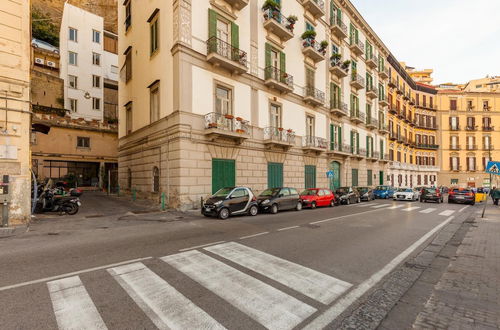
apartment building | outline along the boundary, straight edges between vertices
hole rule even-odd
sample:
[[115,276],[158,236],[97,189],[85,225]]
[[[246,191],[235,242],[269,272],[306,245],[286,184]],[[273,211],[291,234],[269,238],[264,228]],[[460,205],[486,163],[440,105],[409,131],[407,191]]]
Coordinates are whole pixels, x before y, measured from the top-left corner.
[[500,127],[500,77],[472,80],[462,87],[439,89],[438,96],[438,104],[441,127],[441,137],[440,168],[439,181],[444,185],[466,187],[487,187],[499,184],[495,181],[490,184],[490,176],[484,172],[488,161],[500,159],[500,151],[496,144],[500,139],[500,131],[494,129]]
[[[0,1],[0,9],[2,20],[2,27],[0,34],[0,100],[1,104],[0,111],[0,179],[0,203],[0,212],[4,213],[4,207],[8,208],[6,213],[9,223],[2,223],[0,219],[0,225],[11,225],[29,222],[30,218],[30,147],[29,142],[31,126],[30,91],[29,71],[30,67],[30,6],[29,1],[19,0]],[[7,199],[7,206],[3,203]]]

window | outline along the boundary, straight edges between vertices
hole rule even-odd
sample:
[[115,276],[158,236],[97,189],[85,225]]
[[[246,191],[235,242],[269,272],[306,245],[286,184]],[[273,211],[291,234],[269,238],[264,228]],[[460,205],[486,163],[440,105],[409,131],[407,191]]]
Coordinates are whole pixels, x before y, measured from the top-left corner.
[[77,89],[78,87],[78,78],[77,76],[69,75],[68,78],[69,83],[69,87],[73,89]]
[[150,122],[152,123],[160,119],[160,94],[159,83],[154,83],[150,88]]
[[100,66],[101,60],[100,62],[101,56],[101,55],[97,53],[93,53],[92,56],[92,61],[93,65],[97,65]]
[[455,99],[451,99],[450,102],[450,110],[457,110],[457,100]]
[[453,157],[450,157],[450,170],[454,171],[458,171],[460,168],[460,161],[459,157],[455,156],[451,156]]
[[270,108],[270,127],[277,128],[281,128],[282,126],[281,110],[281,106],[271,103]]
[[[216,27],[217,37],[219,39],[228,44],[232,43],[231,42],[231,34],[230,23],[220,19],[217,19]],[[227,51],[229,50],[224,50]]]
[[100,31],[94,30],[93,29],[92,35],[92,39],[94,43],[96,43],[100,44],[101,42],[101,35]]
[[468,111],[472,111],[474,109],[473,102],[472,100],[467,100],[467,109]]
[[92,109],[95,110],[100,110],[101,108],[101,99],[99,98],[93,97],[92,100]]
[[470,171],[475,171],[476,169],[476,158],[471,156],[472,157],[467,157],[467,170]]
[[450,124],[450,129],[453,130],[457,130],[459,129],[458,122],[458,117],[451,117],[449,118]]
[[314,25],[309,22],[310,21],[305,21],[305,27],[306,31],[313,31],[315,30]]
[[125,113],[126,120],[125,124],[126,128],[126,134],[130,134],[132,131],[132,102],[128,102],[125,106],[125,110],[126,114]]
[[315,135],[315,118],[312,116],[307,115],[306,118],[306,136],[310,137],[314,137]]
[[483,149],[486,150],[490,150],[491,146],[491,136],[487,135],[483,136]]
[[132,48],[130,47],[128,47],[124,54],[125,54],[125,62],[123,66],[121,71],[124,72],[125,75],[124,76],[126,84],[132,77]]
[[90,148],[90,138],[88,137],[77,137],[77,147],[80,148]]
[[131,25],[131,13],[132,15],[131,8],[131,1],[129,0],[124,4],[125,8],[125,27],[126,31],[128,30]]
[[153,181],[152,190],[153,193],[157,193],[159,192],[160,180],[160,172],[159,168],[155,166],[154,168],[153,166],[152,177]]
[[351,45],[356,44],[358,44],[359,40],[359,32],[357,28],[352,24],[350,24],[350,43]]
[[93,75],[92,78],[93,83],[92,86],[96,88],[101,88],[101,77],[99,76]]
[[70,27],[69,30],[69,40],[74,42],[78,42],[78,30]]
[[485,111],[489,111],[490,109],[489,102],[488,100],[484,100],[483,103],[483,110]]
[[78,54],[70,51],[69,53],[68,51],[68,63],[71,65],[77,66],[78,64]]
[[69,101],[70,107],[71,112],[77,112],[77,99],[71,99],[70,97]]
[[150,23],[150,53],[153,54],[159,49],[159,20],[156,10],[156,13],[152,14],[155,16],[149,21]]
[[215,112],[222,115],[231,114],[232,114],[232,90],[223,86],[218,85],[216,86],[215,97]]

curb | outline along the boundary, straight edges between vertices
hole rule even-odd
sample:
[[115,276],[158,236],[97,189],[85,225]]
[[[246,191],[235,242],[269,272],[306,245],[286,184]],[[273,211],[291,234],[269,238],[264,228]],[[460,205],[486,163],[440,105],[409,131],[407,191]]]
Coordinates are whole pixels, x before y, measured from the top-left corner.
[[25,232],[29,229],[28,228],[27,226],[17,226],[15,227],[6,227],[0,228],[0,239],[3,238],[5,238],[12,237]]

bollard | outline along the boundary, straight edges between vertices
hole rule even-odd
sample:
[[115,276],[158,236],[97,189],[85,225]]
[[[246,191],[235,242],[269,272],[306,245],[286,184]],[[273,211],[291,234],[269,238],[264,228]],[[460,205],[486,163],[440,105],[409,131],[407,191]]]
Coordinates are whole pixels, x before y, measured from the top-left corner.
[[136,199],[136,191],[135,187],[132,191],[132,199],[135,203]]
[[162,211],[165,211],[165,198],[166,196],[164,192],[161,195],[161,207]]

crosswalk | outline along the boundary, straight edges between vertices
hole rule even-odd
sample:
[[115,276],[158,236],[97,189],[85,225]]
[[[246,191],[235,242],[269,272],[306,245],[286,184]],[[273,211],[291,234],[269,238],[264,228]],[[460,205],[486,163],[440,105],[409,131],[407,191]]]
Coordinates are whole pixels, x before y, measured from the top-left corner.
[[[159,258],[159,264],[167,264],[231,305],[231,307],[268,329],[291,329],[297,326],[318,311],[318,306],[330,304],[352,288],[352,284],[293,262],[235,242],[229,242],[191,250]],[[225,329],[224,322],[198,306],[194,298],[190,299],[170,283],[174,279],[164,278],[153,271],[142,261],[110,268],[106,271],[119,285],[145,315],[158,329]],[[106,323],[92,299],[92,292],[88,292],[78,275],[46,283],[48,289],[57,323],[59,329],[107,329]],[[230,314],[231,310],[225,309],[224,314]],[[317,302],[311,307],[312,300]]]
[[[415,211],[424,214],[430,214],[437,211],[439,209],[431,207],[423,208],[419,206],[414,206],[414,204],[408,204],[404,203],[398,204],[392,204],[386,203],[382,204],[378,203],[361,203],[355,207],[362,208],[368,208],[380,210],[380,209],[385,210],[396,210],[404,212],[410,212]],[[441,211],[438,215],[443,216],[451,216],[457,211],[449,209]]]

